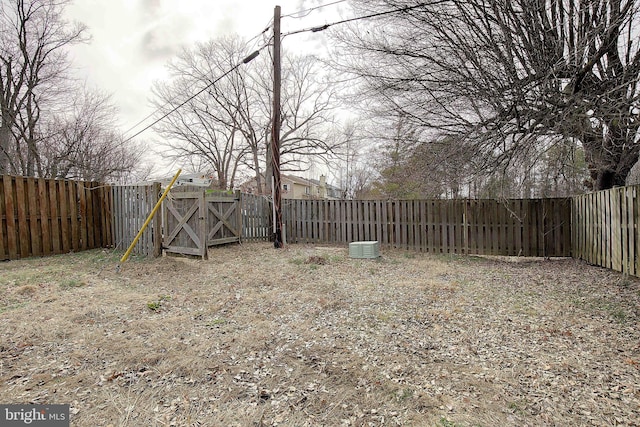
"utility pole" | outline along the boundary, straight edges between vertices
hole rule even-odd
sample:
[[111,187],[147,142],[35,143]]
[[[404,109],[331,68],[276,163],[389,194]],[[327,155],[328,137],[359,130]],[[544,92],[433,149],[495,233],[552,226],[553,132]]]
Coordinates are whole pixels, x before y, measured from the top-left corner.
[[281,10],[281,6],[275,6],[274,13],[273,38],[274,42],[273,57],[273,71],[274,75],[273,86],[273,115],[271,147],[272,159],[274,222],[274,247],[279,248],[283,247],[282,230],[281,189],[280,158],[280,132],[281,110]]

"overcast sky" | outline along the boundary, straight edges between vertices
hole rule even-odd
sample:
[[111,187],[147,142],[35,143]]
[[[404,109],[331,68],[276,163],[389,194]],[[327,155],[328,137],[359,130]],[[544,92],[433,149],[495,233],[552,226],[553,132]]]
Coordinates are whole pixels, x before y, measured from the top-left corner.
[[[67,18],[87,24],[92,40],[89,44],[73,47],[72,56],[79,73],[89,84],[112,94],[114,101],[119,108],[122,130],[128,129],[152,111],[149,106],[150,90],[153,81],[165,78],[165,65],[181,48],[194,46],[198,42],[225,35],[238,34],[248,40],[257,35],[270,24],[276,4],[281,6],[283,16],[325,5],[327,6],[292,17],[282,18],[282,31],[285,32],[332,22],[349,14],[347,2],[332,3],[336,0],[280,0],[276,1],[254,0],[76,0],[67,10]],[[323,33],[304,33],[285,38],[282,48],[294,50],[300,53],[319,49],[327,40]],[[152,138],[153,134],[146,132],[142,138]]]

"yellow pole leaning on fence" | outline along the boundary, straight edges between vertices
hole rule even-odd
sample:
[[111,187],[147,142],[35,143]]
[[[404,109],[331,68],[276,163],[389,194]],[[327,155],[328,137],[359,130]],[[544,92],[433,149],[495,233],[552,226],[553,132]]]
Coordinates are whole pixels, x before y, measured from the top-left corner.
[[181,172],[181,169],[179,169],[165,190],[146,220],[131,244],[125,253],[120,260],[120,263],[123,263],[127,260],[142,234],[148,225],[155,215],[160,206],[162,202],[166,197],[169,191],[177,179]]

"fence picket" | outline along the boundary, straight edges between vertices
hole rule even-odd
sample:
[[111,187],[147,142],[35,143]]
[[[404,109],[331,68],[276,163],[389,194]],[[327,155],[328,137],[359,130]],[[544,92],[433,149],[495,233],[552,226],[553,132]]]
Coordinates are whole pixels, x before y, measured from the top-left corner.
[[28,210],[29,234],[30,241],[31,256],[40,256],[43,254],[42,245],[42,237],[41,218],[39,217],[39,213],[36,192],[36,183],[34,178],[30,177],[26,179]]
[[[623,194],[617,188],[610,192],[611,218],[611,241],[612,245],[611,250],[611,264],[613,269],[619,271],[622,269],[622,245],[621,228],[622,228],[620,211],[621,207],[621,203],[620,196]],[[618,223],[618,227],[614,225]]]
[[630,260],[632,264],[629,274],[633,274],[636,276],[640,276],[640,225],[638,222],[640,214],[640,197],[638,193],[638,187],[632,187],[632,192],[631,196],[632,200],[630,209],[630,213],[634,223],[630,225],[630,231],[632,238],[633,255]]
[[16,226],[15,213],[15,203],[14,201],[15,193],[13,185],[14,178],[6,176],[3,179],[5,207],[5,212],[8,248],[9,259],[18,259],[18,230]]
[[0,175],[0,260],[4,260],[9,259],[8,248],[8,244],[6,240],[6,232],[7,228],[6,217],[5,196],[4,179],[7,178]]
[[489,206],[490,212],[490,230],[491,250],[492,254],[497,255],[501,253],[501,227],[498,207],[496,201],[491,201]]
[[636,226],[636,213],[634,209],[636,197],[636,188],[631,191],[625,191],[626,216],[627,226],[624,232],[627,237],[627,247],[628,251],[625,266],[624,266],[631,275],[637,275],[638,273],[636,259],[636,254],[635,247],[636,249],[637,236],[635,232]]
[[79,207],[80,229],[80,238],[81,242],[80,246],[81,250],[86,250],[88,246],[88,232],[87,209],[87,189],[85,185],[80,184],[78,190],[78,203]]
[[620,268],[629,269],[630,267],[629,258],[630,250],[629,239],[630,235],[628,227],[629,223],[628,212],[628,198],[626,193],[621,188],[619,192],[620,208],[620,225],[621,253]]
[[20,178],[16,178],[15,181],[16,197],[17,221],[19,244],[19,249],[20,257],[23,258],[30,256],[30,239],[27,218],[28,201],[25,197],[24,179]]

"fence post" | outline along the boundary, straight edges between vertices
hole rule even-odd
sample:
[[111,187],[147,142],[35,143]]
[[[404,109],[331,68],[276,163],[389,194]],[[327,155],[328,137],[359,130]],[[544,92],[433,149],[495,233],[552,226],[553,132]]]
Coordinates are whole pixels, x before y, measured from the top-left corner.
[[[153,230],[153,242],[154,246],[153,251],[153,257],[160,257],[162,254],[163,232],[163,225],[162,221],[163,219],[163,215],[154,215]],[[154,182],[152,186],[152,196],[151,200],[155,205],[161,197],[161,182]]]
[[463,243],[462,241],[463,247],[463,252],[465,255],[469,255],[469,230],[468,213],[468,209],[469,201],[465,199],[464,201],[463,222]]
[[201,258],[204,260],[208,259],[207,223],[208,209],[206,199],[206,194],[205,190],[202,190],[199,195],[199,207],[198,205],[199,213],[198,219],[200,240],[201,246],[200,250]]
[[242,242],[243,232],[243,199],[242,194],[240,190],[235,190],[234,197],[236,205],[236,223],[238,235],[238,242]]

